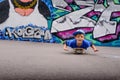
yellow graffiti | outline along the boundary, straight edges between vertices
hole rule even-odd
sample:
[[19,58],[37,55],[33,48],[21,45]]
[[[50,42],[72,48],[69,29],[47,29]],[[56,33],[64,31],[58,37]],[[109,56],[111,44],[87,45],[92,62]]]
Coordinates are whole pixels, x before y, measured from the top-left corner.
[[33,2],[28,6],[23,6],[19,4],[16,0],[13,1],[13,2],[15,5],[16,6],[19,8],[26,9],[28,9],[34,6],[37,2],[37,0],[33,0]]

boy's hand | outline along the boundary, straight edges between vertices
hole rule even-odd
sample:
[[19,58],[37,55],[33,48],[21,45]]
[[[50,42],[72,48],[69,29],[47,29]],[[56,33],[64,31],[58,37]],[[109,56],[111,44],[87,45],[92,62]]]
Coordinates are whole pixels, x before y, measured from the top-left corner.
[[98,52],[100,50],[95,49],[94,52]]
[[68,48],[64,47],[64,50],[67,51],[68,51]]

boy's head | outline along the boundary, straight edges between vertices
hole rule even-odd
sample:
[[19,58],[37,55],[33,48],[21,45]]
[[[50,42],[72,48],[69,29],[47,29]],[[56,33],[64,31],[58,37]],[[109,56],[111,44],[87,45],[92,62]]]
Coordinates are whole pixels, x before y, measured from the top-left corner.
[[83,39],[84,41],[84,37],[85,33],[83,30],[76,30],[73,34],[73,35],[77,41],[78,43],[82,41]]
[[85,35],[85,32],[84,31],[79,29],[80,30],[76,30],[73,34],[73,36],[75,36],[79,34],[81,34]]

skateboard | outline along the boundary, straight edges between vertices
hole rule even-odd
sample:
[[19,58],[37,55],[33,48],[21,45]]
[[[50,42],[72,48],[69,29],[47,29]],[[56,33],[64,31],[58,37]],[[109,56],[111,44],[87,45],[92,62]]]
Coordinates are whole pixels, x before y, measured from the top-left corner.
[[75,54],[84,54],[85,52],[86,51],[82,48],[75,48],[73,49]]

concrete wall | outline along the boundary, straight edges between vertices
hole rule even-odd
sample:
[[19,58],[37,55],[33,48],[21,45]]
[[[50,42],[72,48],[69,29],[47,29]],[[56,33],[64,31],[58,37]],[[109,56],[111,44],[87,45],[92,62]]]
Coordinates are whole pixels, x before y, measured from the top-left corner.
[[57,43],[61,43],[65,40],[73,38],[72,34],[75,30],[80,29],[84,30],[86,34],[86,39],[91,40],[95,45],[104,46],[119,46],[120,48],[120,38],[119,34],[120,30],[120,1],[118,0],[0,0],[0,39],[6,40],[17,40],[24,41],[43,42]]

